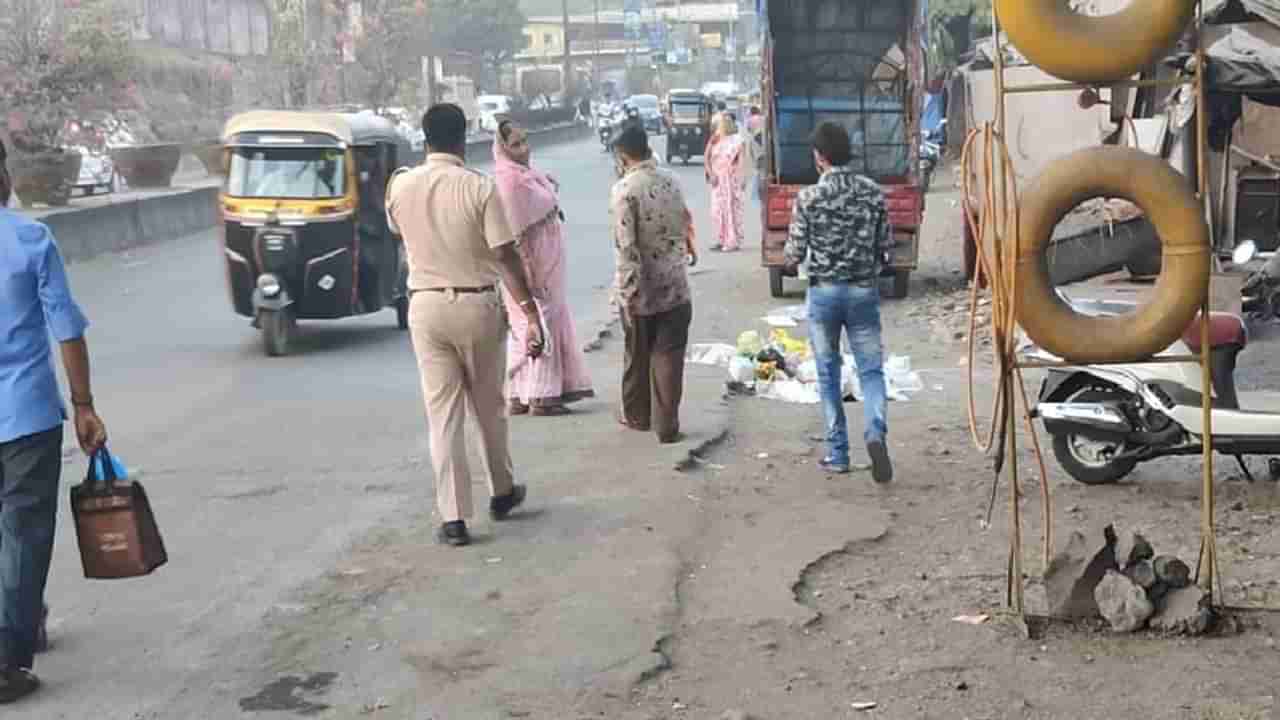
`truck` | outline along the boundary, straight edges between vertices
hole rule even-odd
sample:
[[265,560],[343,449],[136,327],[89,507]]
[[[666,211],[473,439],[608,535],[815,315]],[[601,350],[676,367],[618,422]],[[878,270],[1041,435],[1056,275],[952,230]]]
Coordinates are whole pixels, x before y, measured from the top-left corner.
[[854,168],[879,183],[885,192],[896,247],[883,273],[892,283],[889,297],[907,297],[910,273],[917,268],[925,197],[919,166],[919,124],[925,89],[925,45],[927,37],[927,0],[760,0],[763,59],[761,96],[764,104],[766,142],[763,172],[762,264],[768,271],[772,297],[784,297],[786,277],[796,275],[785,261],[784,252],[795,199],[802,189],[820,179],[811,152],[811,133],[820,122],[837,121],[849,131],[854,147]]

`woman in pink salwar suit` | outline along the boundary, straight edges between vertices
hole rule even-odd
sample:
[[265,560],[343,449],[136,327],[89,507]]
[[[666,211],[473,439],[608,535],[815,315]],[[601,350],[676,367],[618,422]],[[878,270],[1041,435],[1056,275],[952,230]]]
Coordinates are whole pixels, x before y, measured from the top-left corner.
[[714,238],[712,250],[720,252],[732,252],[740,249],[744,236],[745,191],[747,180],[746,158],[748,153],[744,137],[739,133],[737,125],[732,116],[722,112],[718,117],[717,134],[719,138],[714,144],[707,159],[708,171],[712,185],[712,197],[711,214]]
[[550,176],[531,167],[528,134],[508,121],[501,124],[494,144],[495,180],[513,232],[517,238],[532,292],[543,318],[549,351],[535,359],[529,359],[524,339],[527,329],[526,315],[504,289],[503,295],[512,327],[508,344],[508,371],[507,394],[512,415],[555,416],[569,413],[568,404],[595,396],[567,302],[566,273],[566,253],[562,236],[562,216],[558,203],[558,184]]

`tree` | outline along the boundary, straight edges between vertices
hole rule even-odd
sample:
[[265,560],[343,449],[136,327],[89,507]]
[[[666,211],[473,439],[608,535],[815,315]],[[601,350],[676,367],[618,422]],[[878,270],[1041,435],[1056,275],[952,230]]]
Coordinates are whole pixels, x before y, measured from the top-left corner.
[[954,67],[961,56],[971,48],[973,39],[991,34],[992,0],[931,0],[929,29],[930,35],[930,63],[933,68],[944,69]]
[[523,29],[526,19],[520,9],[518,0],[434,0],[432,31],[435,47],[478,56],[500,76],[502,67],[511,61],[524,45]]
[[[98,123],[104,115],[136,104],[136,89],[129,78],[136,60],[132,40],[129,8],[119,0],[0,0],[0,94],[6,114],[5,125],[16,150],[31,153],[59,150],[71,126]],[[94,145],[96,136],[77,139]]]
[[398,97],[403,89],[417,81],[421,72],[421,59],[428,49],[422,40],[426,37],[428,10],[425,0],[327,0],[326,8],[332,21],[340,29],[335,36],[335,48],[340,52],[348,46],[352,49],[362,88],[360,94],[369,105],[376,108],[385,106]]
[[279,94],[284,107],[305,107],[310,101],[310,81],[317,62],[316,53],[310,51],[307,34],[307,18],[308,6],[306,0],[272,0],[270,9],[272,13],[272,44],[271,53],[273,61],[279,72],[280,85]]

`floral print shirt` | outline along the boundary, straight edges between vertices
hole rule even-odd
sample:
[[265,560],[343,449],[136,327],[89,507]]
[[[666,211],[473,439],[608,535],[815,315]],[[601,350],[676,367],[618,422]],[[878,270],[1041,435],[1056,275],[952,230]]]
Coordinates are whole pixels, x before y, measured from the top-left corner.
[[687,259],[689,214],[682,190],[673,174],[658,168],[654,159],[630,167],[611,191],[611,225],[615,250],[616,272],[614,289],[615,299],[623,310],[633,315],[646,316],[664,313],[691,301],[691,294],[687,274]]

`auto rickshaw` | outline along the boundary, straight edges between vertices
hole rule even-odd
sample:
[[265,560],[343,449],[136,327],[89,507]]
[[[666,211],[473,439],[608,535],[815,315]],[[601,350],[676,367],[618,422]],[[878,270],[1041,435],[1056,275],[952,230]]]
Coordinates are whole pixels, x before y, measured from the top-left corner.
[[688,165],[691,158],[695,156],[703,156],[711,131],[710,122],[714,111],[711,99],[702,93],[691,90],[672,90],[668,98],[669,132],[667,139],[666,161],[669,166],[675,157],[680,157],[684,165]]
[[412,161],[410,146],[389,120],[370,114],[347,114],[253,111],[232,118],[225,127],[223,138],[227,175],[220,199],[227,278],[234,312],[253,319],[252,325],[261,330],[267,356],[287,355],[299,320],[337,319],[395,308],[399,329],[408,328],[407,272],[402,244],[389,227],[385,210],[385,194],[391,171]]

